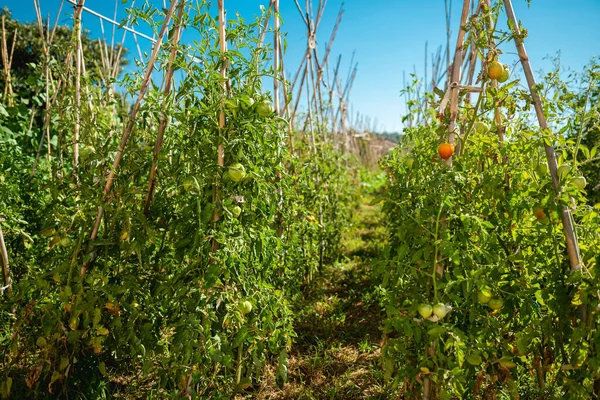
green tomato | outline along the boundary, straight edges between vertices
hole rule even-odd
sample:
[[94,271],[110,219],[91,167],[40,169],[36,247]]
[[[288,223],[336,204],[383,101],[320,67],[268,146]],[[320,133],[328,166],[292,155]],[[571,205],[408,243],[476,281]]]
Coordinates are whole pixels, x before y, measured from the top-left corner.
[[508,66],[507,65],[503,65],[503,70],[501,75],[497,80],[498,82],[503,83],[507,81],[509,79],[510,75],[510,70]]
[[231,210],[232,213],[235,218],[238,218],[241,214],[242,210],[241,207],[236,205]]
[[543,163],[538,164],[536,169],[538,174],[541,176],[543,176],[547,174],[548,172],[548,166],[546,162],[541,162]]
[[40,234],[42,237],[47,237],[51,236],[55,234],[56,230],[54,227],[50,226],[42,228]]
[[447,314],[448,313],[448,309],[446,305],[442,303],[438,303],[433,306],[433,313],[440,319],[444,318]]
[[244,166],[240,163],[236,163],[228,167],[228,174],[231,180],[235,182],[240,182],[245,176],[246,175]]
[[488,305],[491,309],[496,310],[498,310],[502,308],[503,306],[503,301],[501,298],[495,297],[496,298],[491,298],[488,303]]
[[570,164],[564,164],[559,167],[558,166],[557,174],[560,179],[564,179],[567,177],[571,170],[571,168]]
[[486,286],[482,286],[478,292],[477,295],[478,299],[480,302],[485,304],[489,302],[492,296],[491,290],[490,288]]
[[480,134],[484,134],[488,132],[490,128],[489,127],[486,123],[481,121],[476,121],[473,127],[476,133]]
[[257,113],[262,117],[267,117],[273,114],[274,110],[272,106],[269,102],[265,100],[257,104],[256,109]]
[[95,149],[91,146],[81,145],[79,149],[79,154],[81,158],[85,160],[86,159],[94,153],[95,153]]
[[572,178],[571,183],[576,186],[579,190],[583,190],[585,187],[587,183],[586,178],[582,176],[579,176]]
[[414,162],[414,158],[410,157],[406,159],[406,166],[410,169],[412,169]]
[[195,189],[196,185],[195,180],[193,177],[189,177],[185,179],[183,183],[183,186],[186,191],[190,192]]
[[431,316],[433,311],[433,309],[432,305],[423,303],[418,305],[418,312],[423,318],[427,318]]
[[65,237],[61,239],[60,240],[57,245],[63,247],[69,246],[71,243],[71,239],[69,237]]
[[241,99],[240,104],[243,111],[247,111],[251,109],[253,106],[255,102],[255,100],[251,97],[247,96],[243,96]]
[[239,309],[242,314],[245,315],[251,312],[253,307],[251,303],[247,300],[242,302],[239,305]]

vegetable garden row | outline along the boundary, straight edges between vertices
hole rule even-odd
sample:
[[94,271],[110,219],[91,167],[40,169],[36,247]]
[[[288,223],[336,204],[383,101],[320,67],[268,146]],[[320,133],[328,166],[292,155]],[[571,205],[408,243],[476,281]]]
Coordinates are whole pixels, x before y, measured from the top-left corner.
[[[342,87],[336,68],[331,82],[320,66],[328,67],[329,48],[321,59],[313,43],[322,9],[302,15],[309,30],[307,55],[291,83],[284,75],[278,0],[252,23],[225,17],[225,3],[171,1],[168,9],[131,5],[126,25],[145,22],[158,38],[150,54],[139,54],[137,68],[123,74],[125,48],[89,40],[82,28],[83,0],[76,1],[72,29],[43,24],[37,0],[38,23],[26,25],[2,16],[3,99],[0,105],[0,243],[4,277],[0,305],[0,397],[5,398],[96,398],[112,394],[134,398],[225,398],[252,393],[268,366],[274,367],[278,386],[285,387],[289,354],[295,339],[295,307],[326,266],[338,260],[340,239],[361,196],[361,185],[376,173],[366,168],[373,150],[361,142],[346,112],[351,81]],[[411,112],[420,123],[406,129],[397,147],[379,163],[387,176],[387,188],[381,195],[389,241],[373,264],[372,291],[386,312],[382,319],[381,369],[397,398],[449,399],[454,398],[589,398],[600,395],[600,338],[597,331],[599,299],[600,224],[597,169],[599,64],[594,62],[575,88],[552,73],[536,84],[525,51],[526,31],[518,25],[510,0],[464,2],[455,55],[444,90],[436,88],[413,104]],[[522,62],[507,67],[500,46],[515,45]],[[36,48],[37,58],[23,66],[14,51],[26,53]],[[297,112],[300,96],[306,96],[306,113]],[[508,31],[496,26],[508,15]],[[196,39],[186,44],[185,32],[192,32]]]

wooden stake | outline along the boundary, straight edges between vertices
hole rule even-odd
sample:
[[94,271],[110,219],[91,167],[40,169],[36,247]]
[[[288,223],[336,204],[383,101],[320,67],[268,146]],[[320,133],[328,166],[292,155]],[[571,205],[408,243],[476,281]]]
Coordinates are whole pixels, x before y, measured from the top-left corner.
[[81,96],[81,83],[82,61],[81,26],[81,17],[85,0],[78,0],[78,4],[74,6],[74,35],[76,43],[75,60],[76,58],[75,75],[75,102],[74,106],[75,110],[75,121],[73,129],[73,166],[76,177],[79,161],[79,141],[81,112],[80,108]]
[[280,116],[280,106],[279,85],[280,67],[281,69],[280,60],[280,54],[281,56],[280,47],[280,37],[279,39],[280,32],[279,9],[279,0],[272,0],[271,4],[273,5],[274,11],[274,56],[273,60],[274,76],[273,84],[274,84],[273,98],[274,104],[274,108],[277,116]]
[[[285,108],[285,113],[287,120],[289,148],[290,154],[294,154],[293,126],[290,117],[290,101],[288,97],[288,92],[286,87],[283,92]],[[285,74],[284,61],[281,39],[281,35],[277,35],[279,36],[278,43],[279,41],[279,51],[281,63],[281,74],[282,82],[287,82]]]
[[[117,152],[110,171],[106,181],[103,193],[103,197],[99,206],[95,224],[90,236],[90,240],[94,241],[97,237],[100,225],[103,215],[103,207],[108,195],[110,192],[125,148],[129,137],[133,129],[137,115],[139,111],[141,104],[148,87],[159,51],[161,47],[163,38],[166,32],[175,7],[178,0],[172,0],[166,15],[156,44],[152,52],[146,72],[136,101],[132,109],[129,119],[122,136],[119,148]],[[82,278],[87,270],[87,263],[82,268]]]
[[[460,27],[455,50],[454,61],[452,67],[452,74],[448,86],[451,92],[450,97],[450,119],[448,129],[448,142],[453,145],[455,141],[455,137],[456,121],[458,116],[459,96],[459,87],[461,80],[461,67],[463,58],[464,42],[466,32],[465,29],[468,19],[470,7],[470,0],[464,0],[461,17]],[[446,165],[452,165],[452,157],[449,157],[446,161]]]
[[10,108],[13,104],[13,90],[12,85],[11,70],[12,56],[16,45],[17,29],[15,28],[13,35],[12,48],[9,56],[8,46],[6,40],[5,17],[3,14],[1,19],[2,29],[2,37],[1,48],[3,66],[5,78],[4,96],[4,100]]
[[[546,132],[548,128],[547,122],[542,107],[542,101],[536,87],[536,82],[523,41],[521,32],[514,11],[511,0],[504,0],[505,9],[509,20],[509,24],[514,36],[514,39],[534,104],[536,115],[542,132]],[[565,205],[563,208],[561,216],[568,254],[572,273],[581,270],[582,264],[578,242],[570,209]],[[554,147],[544,142],[544,147],[546,155],[554,189],[557,194],[559,193],[561,188],[557,172],[558,167]]]
[[[151,168],[144,210],[145,215],[149,214],[150,203],[152,203],[155,190],[157,169],[158,167],[158,157],[161,150],[164,138],[164,134],[167,126],[167,119],[166,112],[167,104],[165,100],[162,108],[156,141],[154,146],[153,161]],[[177,49],[180,40],[185,0],[181,0],[178,6],[176,23],[172,40],[167,70],[165,77],[164,95],[166,100],[171,91],[174,69],[173,65],[177,55]]]
[[4,285],[0,293],[1,295],[5,289],[9,296],[12,294],[12,282],[10,276],[10,270],[8,256],[6,247],[1,226],[2,222],[4,222],[4,218],[0,217],[0,254],[2,259],[3,273],[3,279]]
[[[456,44],[453,64],[451,69],[452,73],[447,86],[450,93],[450,119],[448,127],[448,142],[453,145],[455,141],[455,135],[456,121],[458,116],[459,96],[459,88],[461,81],[461,68],[463,59],[464,41],[466,32],[465,29],[468,20],[470,8],[470,0],[464,0],[462,11],[459,31]],[[434,397],[435,389],[430,377],[425,376],[423,386],[423,400],[429,400]],[[435,282],[438,274],[443,277],[444,269],[439,263],[440,259],[434,259],[434,269],[432,276],[435,291]],[[449,157],[445,164],[452,166],[452,157]],[[427,351],[434,349],[433,345],[429,345]],[[436,225],[436,235],[438,229]],[[435,297],[434,301],[439,300]],[[440,206],[440,215],[442,210]],[[439,222],[439,213],[438,215],[438,224]]]
[[[225,54],[227,50],[226,35],[226,26],[224,0],[218,0],[219,30],[219,46],[222,59],[222,63],[220,69],[220,74],[223,79],[221,83],[222,92],[221,99],[219,119],[219,135],[223,135],[225,126],[225,117],[224,104],[227,87],[227,64]],[[215,178],[214,191],[214,197],[215,211],[213,217],[213,228],[215,228],[220,217],[219,212],[220,199],[219,196],[219,177]],[[220,167],[224,168],[224,146],[222,140],[218,147],[217,162]],[[211,245],[211,251],[214,252],[218,249],[218,243],[213,237]]]

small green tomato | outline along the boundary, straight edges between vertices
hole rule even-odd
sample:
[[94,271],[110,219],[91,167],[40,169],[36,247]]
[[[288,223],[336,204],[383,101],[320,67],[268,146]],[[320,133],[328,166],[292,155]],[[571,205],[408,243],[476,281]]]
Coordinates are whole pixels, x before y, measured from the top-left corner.
[[236,163],[228,167],[228,174],[231,180],[235,182],[240,182],[245,176],[246,175],[244,166],[240,163]]
[[245,315],[251,312],[253,307],[251,303],[247,300],[242,302],[239,305],[239,309],[242,314]]
[[418,305],[418,312],[423,318],[427,318],[431,316],[433,311],[433,308],[431,304],[430,304],[423,303]]

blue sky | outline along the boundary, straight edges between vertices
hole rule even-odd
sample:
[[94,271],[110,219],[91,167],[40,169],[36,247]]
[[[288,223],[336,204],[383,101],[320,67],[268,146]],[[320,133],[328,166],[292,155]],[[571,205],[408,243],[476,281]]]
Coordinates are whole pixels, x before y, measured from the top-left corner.
[[[403,71],[408,75],[415,69],[422,76],[424,68],[424,46],[427,41],[430,55],[440,45],[445,45],[446,28],[443,0],[344,0],[345,13],[332,50],[331,63],[342,53],[342,71],[348,71],[352,51],[359,66],[351,97],[351,108],[378,121],[378,130],[401,131],[401,117],[405,108],[401,95]],[[534,70],[550,70],[551,64],[546,58],[560,51],[563,65],[580,72],[593,56],[600,56],[600,0],[532,0],[529,8],[526,0],[513,0],[516,14],[530,33],[525,42]],[[287,76],[294,74],[306,48],[306,29],[293,0],[281,0],[282,31],[287,32],[288,49],[285,58]],[[320,54],[323,54],[341,4],[342,0],[329,0],[317,36]],[[260,5],[267,5],[269,0],[225,0],[225,6],[230,15],[237,10],[247,21],[260,13]],[[15,19],[22,21],[32,21],[36,18],[31,0],[4,0],[2,4],[10,9]],[[115,2],[108,0],[86,0],[86,6],[109,17],[113,17]],[[454,44],[463,1],[452,0],[452,49]],[[60,0],[41,0],[42,15],[55,19]],[[96,17],[85,13],[83,24],[95,38],[100,35],[100,25]],[[59,22],[71,25],[72,6],[66,1]],[[504,46],[503,62],[512,64],[518,59],[513,48]],[[122,0],[117,0],[118,8],[117,20],[122,20],[125,16]],[[131,55],[137,54],[129,34],[127,45]],[[145,33],[151,33],[141,25],[137,29]],[[162,5],[163,0],[151,0],[153,4]],[[150,44],[142,40],[141,44],[148,50]],[[110,36],[110,28],[105,24],[105,30]],[[143,0],[136,0],[136,4],[142,4]],[[313,0],[315,8],[319,1]]]

